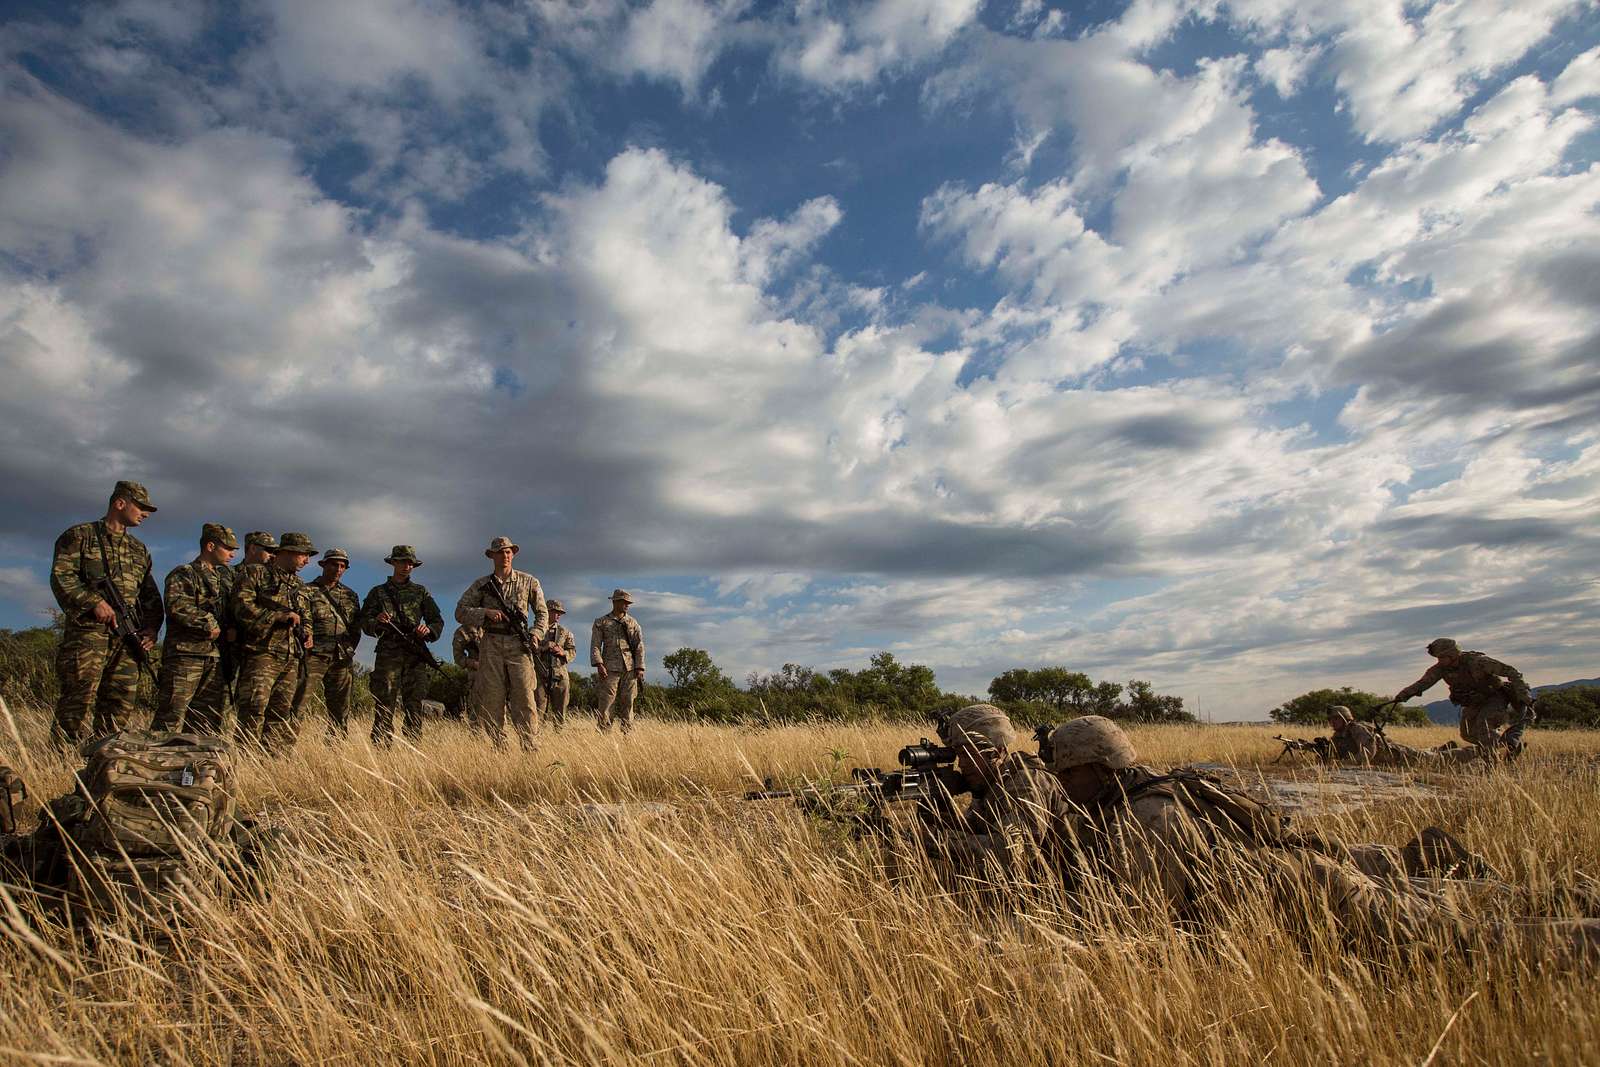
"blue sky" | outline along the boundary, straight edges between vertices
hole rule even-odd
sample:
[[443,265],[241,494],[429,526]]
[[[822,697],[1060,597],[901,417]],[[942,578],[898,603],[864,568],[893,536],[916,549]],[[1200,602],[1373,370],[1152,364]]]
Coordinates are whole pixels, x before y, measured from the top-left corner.
[[251,6],[129,0],[98,5],[12,4],[0,29],[0,496],[0,625],[28,625],[48,609],[48,545],[63,526],[94,516],[116,477],[144,480],[162,508],[143,529],[163,571],[187,559],[200,521],[307,533],[356,555],[352,585],[377,582],[388,545],[414,542],[447,614],[492,535],[506,532],[581,632],[617,583],[635,589],[655,658],[684,644],[706,648],[730,673],[861,664],[878,648],[934,666],[945,687],[975,693],[1010,666],[1062,663],[1104,678],[1144,677],[1224,718],[1251,715],[1317,684],[1395,689],[1421,671],[1422,624],[1513,660],[1539,682],[1594,675],[1597,448],[1600,8],[1569,1],[1051,4],[926,0],[770,5],[694,0],[479,3],[278,0]]

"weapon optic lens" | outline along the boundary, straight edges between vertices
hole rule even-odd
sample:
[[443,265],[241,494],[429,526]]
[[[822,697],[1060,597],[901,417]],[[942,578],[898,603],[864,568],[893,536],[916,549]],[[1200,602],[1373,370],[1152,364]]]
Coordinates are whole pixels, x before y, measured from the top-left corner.
[[956,758],[956,751],[952,748],[934,744],[924,737],[918,744],[907,746],[900,750],[897,758],[900,765],[909,768],[921,768],[953,763]]

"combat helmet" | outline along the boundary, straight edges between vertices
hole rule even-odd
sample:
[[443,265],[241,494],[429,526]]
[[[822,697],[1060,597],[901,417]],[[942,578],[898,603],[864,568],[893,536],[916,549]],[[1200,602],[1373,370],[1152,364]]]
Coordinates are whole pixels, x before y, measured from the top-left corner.
[[1016,732],[1006,713],[995,705],[980,703],[967,706],[951,714],[941,723],[940,732],[946,743],[955,748],[968,743],[978,748],[1009,749],[1016,743]]
[[1441,637],[1433,640],[1426,646],[1426,650],[1429,655],[1437,656],[1446,653],[1459,653],[1459,646],[1455,640]]
[[1127,769],[1136,763],[1137,753],[1126,733],[1116,724],[1104,716],[1091,715],[1072,719],[1059,726],[1051,733],[1049,741],[1053,771],[1061,772],[1084,765],[1098,763],[1115,770]]

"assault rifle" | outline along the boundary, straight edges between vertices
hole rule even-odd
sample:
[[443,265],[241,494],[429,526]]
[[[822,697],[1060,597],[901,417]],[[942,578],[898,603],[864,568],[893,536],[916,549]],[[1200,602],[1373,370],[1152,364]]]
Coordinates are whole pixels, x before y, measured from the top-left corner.
[[397,602],[390,596],[391,618],[385,625],[392,631],[407,652],[442,676],[448,679],[449,675],[444,666],[434,655],[426,642],[411,630],[407,630],[396,623],[395,618],[407,621]]
[[1278,763],[1291,753],[1300,752],[1310,753],[1325,761],[1331,761],[1333,752],[1331,739],[1320,736],[1309,740],[1289,737],[1280,734],[1274,735],[1274,739],[1283,743],[1283,749],[1273,763]]
[[858,837],[867,832],[885,832],[891,828],[890,804],[912,803],[920,813],[944,817],[954,814],[953,797],[968,790],[965,781],[955,767],[956,751],[923,738],[919,743],[901,749],[897,758],[901,770],[888,771],[876,768],[854,768],[849,782],[805,783],[790,789],[775,788],[769,777],[761,789],[743,794],[746,801],[793,799],[805,813],[845,823]]
[[491,575],[488,579],[487,585],[499,604],[508,624],[512,626],[519,641],[530,656],[536,656],[534,641],[525,612],[520,609],[513,609],[506,597],[498,579]]
[[140,635],[141,631],[130,609],[113,582],[107,577],[103,577],[94,583],[94,588],[111,608],[115,616],[111,628],[120,643],[120,649],[131,655],[141,671],[148,676],[152,684],[159,692],[159,686],[149,653],[144,647]]

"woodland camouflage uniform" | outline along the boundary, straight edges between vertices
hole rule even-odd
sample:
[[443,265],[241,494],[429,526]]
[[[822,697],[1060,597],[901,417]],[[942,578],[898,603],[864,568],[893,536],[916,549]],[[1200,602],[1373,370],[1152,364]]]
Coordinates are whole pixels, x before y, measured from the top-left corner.
[[[485,617],[490,610],[520,614],[537,648],[548,625],[548,612],[540,583],[534,576],[513,569],[502,582],[492,574],[476,579],[459,598],[454,614],[458,624],[481,628],[477,669],[473,681],[472,705],[490,739],[497,745],[504,743],[504,721],[508,712],[524,749],[532,749],[539,724],[541,703],[533,656],[521,640],[512,621],[490,622]],[[495,537],[485,555],[508,548],[518,550],[508,537]]]
[[[85,738],[85,720],[92,716],[93,736],[100,736],[131,725],[140,674],[136,659],[124,649],[113,633],[94,619],[92,610],[104,598],[93,586],[108,577],[142,628],[155,633],[162,625],[163,604],[151,571],[151,556],[145,545],[129,531],[113,534],[102,519],[68,528],[55,542],[50,581],[51,590],[64,617],[64,633],[57,652],[56,667],[60,690],[50,734],[59,746],[76,745]],[[119,482],[115,493],[151,512],[147,492],[137,483]]]
[[[595,679],[598,688],[596,719],[600,730],[609,730],[614,714],[623,732],[631,731],[633,723],[637,680],[634,671],[645,664],[644,642],[640,625],[631,615],[618,616],[608,613],[595,620],[591,630],[591,667],[606,667],[606,677]],[[612,595],[613,604],[619,600],[632,604],[632,597],[623,590],[617,588]]]
[[[347,735],[355,678],[354,655],[361,638],[361,604],[359,596],[341,581],[328,582],[321,575],[305,585],[309,598],[313,644],[306,661],[305,701],[320,698],[327,714],[329,735]],[[321,555],[323,560],[341,560],[348,564],[348,556],[341,549],[329,549]]]
[[[231,567],[212,565],[199,558],[173,569],[165,579],[166,636],[163,644],[159,700],[151,730],[221,734],[226,700],[218,640],[211,637],[212,630],[227,630],[233,575]],[[208,523],[202,528],[201,543],[212,541],[229,548],[237,548],[237,540],[229,527]]]
[[[284,615],[295,612],[306,626],[311,616],[311,598],[297,573],[283,569],[277,559],[270,565],[245,566],[236,583],[231,601],[239,632],[242,660],[236,690],[238,713],[235,734],[240,743],[253,743],[271,751],[291,744],[298,726],[307,651]],[[279,560],[292,553],[315,551],[304,534],[282,536]]]
[[[404,643],[394,630],[378,621],[378,614],[388,611],[401,631],[412,634],[420,621],[429,628],[428,643],[439,639],[443,626],[442,614],[426,588],[414,580],[399,582],[392,577],[369,591],[361,611],[363,633],[376,638],[375,661],[370,683],[375,704],[372,743],[385,747],[392,743],[394,711],[398,708],[403,712],[403,734],[411,743],[421,738],[423,715],[422,703],[430,681],[431,668]],[[397,545],[385,562],[406,559],[421,565],[411,546]]]

